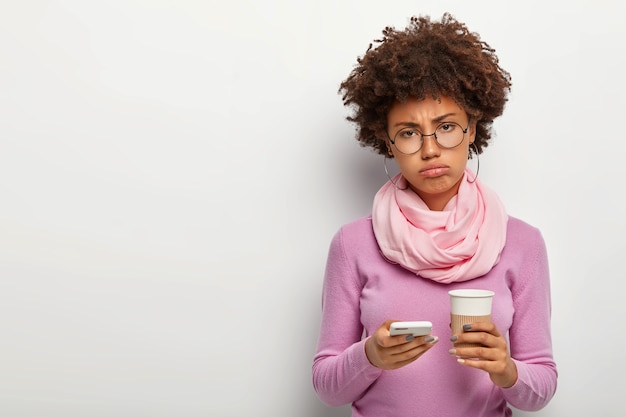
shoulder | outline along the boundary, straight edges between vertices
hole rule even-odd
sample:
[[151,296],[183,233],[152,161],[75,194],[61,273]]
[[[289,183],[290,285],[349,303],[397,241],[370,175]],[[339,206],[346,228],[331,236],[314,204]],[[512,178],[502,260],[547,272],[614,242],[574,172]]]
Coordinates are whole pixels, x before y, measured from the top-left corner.
[[374,247],[377,249],[377,245],[373,231],[371,215],[367,215],[352,221],[341,226],[333,238],[333,246],[336,247],[340,246],[343,251],[351,253],[357,253],[362,252]]
[[372,234],[372,219],[371,215],[367,215],[369,216],[364,216],[345,224],[340,227],[339,232],[349,236],[356,237],[363,235]]
[[334,278],[345,280],[345,277],[352,277],[352,282],[354,282],[354,288],[361,288],[364,282],[363,276],[358,272],[362,270],[365,264],[370,267],[374,264],[381,258],[372,227],[371,217],[367,216],[355,220],[340,227],[332,239],[328,253],[326,275],[328,281],[334,281]]
[[517,269],[529,270],[537,267],[542,268],[547,262],[547,250],[543,236],[538,228],[518,218],[509,216],[506,241],[502,254],[502,263],[507,264],[512,266],[517,265]]
[[522,244],[543,244],[543,238],[540,230],[536,227],[518,218],[511,216],[509,216],[507,224],[507,232],[506,245],[513,244],[517,245]]

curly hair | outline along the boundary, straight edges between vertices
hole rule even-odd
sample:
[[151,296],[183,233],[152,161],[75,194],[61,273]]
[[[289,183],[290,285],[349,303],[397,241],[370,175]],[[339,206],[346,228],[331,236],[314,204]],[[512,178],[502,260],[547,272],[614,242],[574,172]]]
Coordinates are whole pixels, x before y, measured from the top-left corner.
[[451,98],[477,123],[475,142],[476,150],[480,154],[490,141],[493,120],[502,114],[511,88],[511,75],[501,68],[494,50],[475,33],[468,30],[465,24],[458,21],[449,13],[444,13],[440,22],[431,21],[430,16],[412,17],[405,30],[399,31],[392,27],[386,27],[382,32],[384,38],[373,41],[379,45],[370,44],[365,54],[357,59],[357,64],[350,74],[340,85],[339,92],[342,96],[344,105],[355,110],[347,119],[357,125],[356,139],[365,147],[369,146],[384,156],[389,152],[386,140],[381,137],[386,130],[387,114],[396,101],[405,102],[410,96],[421,100],[430,94],[434,100],[444,95]]

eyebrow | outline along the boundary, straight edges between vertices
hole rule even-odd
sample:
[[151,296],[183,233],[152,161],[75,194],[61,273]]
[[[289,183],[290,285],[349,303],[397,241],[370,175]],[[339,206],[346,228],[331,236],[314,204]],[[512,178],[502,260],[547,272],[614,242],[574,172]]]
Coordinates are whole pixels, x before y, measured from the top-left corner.
[[[458,113],[452,112],[438,116],[431,120],[436,123],[440,123],[444,120],[452,116],[458,116]],[[420,123],[408,122],[402,122],[394,123],[393,127],[406,126],[416,127],[420,127]]]

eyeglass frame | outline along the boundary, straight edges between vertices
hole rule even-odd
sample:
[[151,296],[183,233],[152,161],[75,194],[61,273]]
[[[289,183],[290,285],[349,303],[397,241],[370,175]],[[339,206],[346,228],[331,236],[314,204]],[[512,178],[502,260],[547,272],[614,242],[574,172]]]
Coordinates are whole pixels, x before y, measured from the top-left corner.
[[[455,122],[443,122],[439,123],[432,134],[426,134],[422,133],[419,129],[415,128],[416,131],[420,133],[421,137],[421,144],[417,150],[410,153],[406,153],[400,150],[397,146],[394,140],[392,140],[387,130],[386,132],[388,137],[391,144],[401,153],[405,155],[413,155],[420,151],[423,147],[424,143],[424,137],[429,136],[434,136],[435,141],[440,148],[447,149],[451,149],[455,148],[461,144],[464,140],[464,136],[468,131],[471,124],[471,120],[468,120],[468,125],[464,130],[459,123]],[[460,128],[463,133],[462,139],[458,144],[451,147],[447,147],[440,144],[436,136],[436,132],[439,128],[446,124],[455,124]],[[403,130],[407,128],[406,127],[399,130],[394,134],[394,138]]]

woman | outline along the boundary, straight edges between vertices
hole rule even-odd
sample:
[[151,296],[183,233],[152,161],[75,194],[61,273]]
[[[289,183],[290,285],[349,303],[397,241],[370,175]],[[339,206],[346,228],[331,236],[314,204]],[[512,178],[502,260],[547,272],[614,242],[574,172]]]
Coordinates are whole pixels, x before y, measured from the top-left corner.
[[[313,365],[313,383],[318,396],[328,405],[352,404],[353,416],[511,416],[511,407],[530,411],[544,408],[556,391],[557,373],[551,347],[549,270],[545,245],[540,231],[528,224],[508,215],[500,199],[467,166],[468,159],[477,158],[490,141],[492,121],[502,114],[511,84],[509,74],[500,67],[494,50],[447,12],[440,21],[431,21],[429,17],[413,17],[405,31],[386,28],[376,47],[371,46],[341,86],[344,104],[355,111],[348,119],[357,125],[357,140],[388,158],[394,158],[401,172],[386,183],[375,196],[371,215],[343,226],[334,237],[330,247],[323,289],[321,332]],[[479,288],[494,291],[492,322],[476,322],[464,327],[463,333],[451,335],[448,291],[461,288]],[[425,320],[433,322],[432,334],[417,337],[389,335],[391,322]],[[478,343],[480,347],[459,347],[464,342]]]

